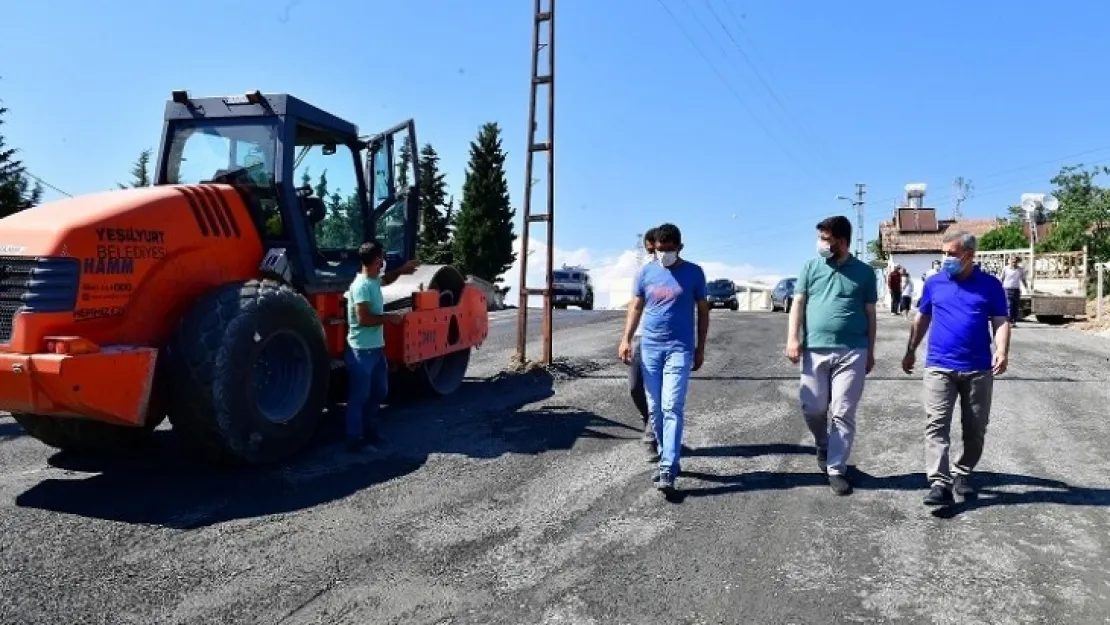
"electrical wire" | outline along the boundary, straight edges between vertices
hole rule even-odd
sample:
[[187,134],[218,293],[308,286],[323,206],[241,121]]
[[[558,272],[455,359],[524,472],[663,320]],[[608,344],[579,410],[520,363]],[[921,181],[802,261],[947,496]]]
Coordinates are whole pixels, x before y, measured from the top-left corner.
[[[743,232],[744,241],[737,241],[734,234],[733,240],[696,248],[690,244],[690,251],[699,255],[723,252],[749,246],[753,238],[765,239],[788,235],[796,233],[799,229],[796,224],[803,218],[791,219],[791,225],[778,225],[762,228],[748,229]],[[1044,184],[1043,178],[1002,182],[988,187],[976,193],[975,197],[986,197],[1011,192],[1014,187],[1038,184]],[[805,226],[809,227],[831,214],[827,211],[821,214],[814,213],[809,219],[813,222]],[[1102,163],[1110,163],[1110,158],[1088,163],[1093,166]],[[1019,167],[1007,171],[1007,173],[1018,171],[1029,167]],[[887,218],[881,219],[880,223],[889,221],[890,217],[889,212]],[[988,216],[981,219],[989,219]],[[1099,214],[1096,209],[1095,214]]]
[[808,168],[790,151],[755,113],[749,105],[698,45],[695,40],[670,8],[661,0],[656,0],[678,27],[680,31],[703,60],[724,84],[731,94],[749,114],[756,123],[788,157],[808,174],[813,172]]
[[820,141],[800,117],[796,116],[784,100],[764,76],[752,59],[714,8],[709,0],[702,0],[705,5],[722,31],[723,31],[764,89],[785,113],[787,118],[806,139],[820,149],[815,151],[826,165],[836,168],[828,158],[825,144]]
[[55,186],[50,183],[24,169],[21,173],[35,181],[44,187],[54,191],[55,192],[72,199],[73,195]]
[[[1038,162],[992,173],[977,177],[966,177],[973,183],[978,180],[989,179],[1045,165],[1052,164],[1071,159],[1103,151],[1110,150],[1110,145],[1097,148],[1091,149],[1080,152]],[[891,196],[878,200],[872,201],[871,204],[879,204],[901,200],[901,196]],[[956,194],[951,193],[946,196],[941,196],[941,199],[953,199]],[[977,192],[974,188],[973,194]]]

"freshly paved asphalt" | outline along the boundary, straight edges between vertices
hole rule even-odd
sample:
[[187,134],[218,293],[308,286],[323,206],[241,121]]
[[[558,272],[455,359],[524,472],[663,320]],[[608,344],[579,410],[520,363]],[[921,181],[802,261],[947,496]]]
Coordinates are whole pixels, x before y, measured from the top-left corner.
[[[810,439],[796,408],[797,369],[782,357],[785,314],[714,311],[707,362],[690,387],[684,471],[672,502],[651,489],[635,416],[624,387],[625,366],[615,361],[620,313],[565,311],[556,316],[555,354],[567,359],[549,373],[493,376],[510,362],[515,311],[494,313],[490,340],[472,359],[472,381],[451,398],[404,404],[389,410],[386,449],[361,455],[345,453],[332,426],[305,456],[284,467],[222,474],[202,468],[178,448],[171,431],[160,432],[150,455],[133,460],[65,456],[30,439],[6,416],[0,418],[0,623],[212,624],[221,623],[433,624],[622,623],[1079,623],[1101,621],[1110,613],[1110,460],[1107,456],[1110,340],[1066,329],[1027,325],[1017,329],[1010,372],[996,383],[995,407],[979,478],[984,489],[978,500],[938,511],[923,507],[921,375],[904,376],[898,365],[906,334],[905,320],[881,316],[879,363],[868,380],[853,460],[858,489],[850,497],[835,497],[815,469]],[[532,312],[533,335],[538,337],[538,312]]]

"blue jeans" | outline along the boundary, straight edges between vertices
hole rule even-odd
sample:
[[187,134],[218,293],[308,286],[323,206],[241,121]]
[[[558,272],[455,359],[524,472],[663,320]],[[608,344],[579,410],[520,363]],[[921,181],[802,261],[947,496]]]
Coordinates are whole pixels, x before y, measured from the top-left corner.
[[346,435],[349,440],[359,440],[364,438],[366,426],[374,428],[378,411],[388,392],[388,368],[383,348],[369,349],[355,349],[348,346],[345,356],[349,382],[349,392],[346,410]]
[[693,352],[682,348],[665,347],[659,348],[641,342],[641,361],[646,399],[660,454],[660,472],[674,475],[679,467],[684,419],[684,406],[694,358]]

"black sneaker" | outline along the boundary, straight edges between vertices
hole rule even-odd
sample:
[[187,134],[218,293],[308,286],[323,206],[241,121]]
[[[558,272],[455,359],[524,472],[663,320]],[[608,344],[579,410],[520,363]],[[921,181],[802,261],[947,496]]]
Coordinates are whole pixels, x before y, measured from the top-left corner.
[[827,473],[827,449],[818,449],[816,453],[816,461],[821,473],[823,474]]
[[841,496],[851,494],[852,490],[852,485],[846,477],[842,475],[833,475],[829,477],[829,485],[834,494]]
[[960,475],[955,475],[953,482],[953,489],[956,494],[965,499],[974,498],[977,496],[977,491],[971,483],[970,476]]
[[953,504],[955,500],[950,488],[942,484],[937,483],[932,486],[928,494],[924,497],[923,502],[926,505],[936,506]]

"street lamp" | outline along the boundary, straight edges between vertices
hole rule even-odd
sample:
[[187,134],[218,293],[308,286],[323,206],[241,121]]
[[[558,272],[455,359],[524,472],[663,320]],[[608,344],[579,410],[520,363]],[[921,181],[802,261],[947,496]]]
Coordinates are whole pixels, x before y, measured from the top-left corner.
[[843,195],[836,195],[835,199],[847,201],[851,204],[856,211],[857,221],[857,228],[859,232],[857,236],[857,248],[856,255],[859,259],[863,257],[864,250],[862,249],[864,240],[863,231],[864,216],[863,213],[863,202],[851,198]]

